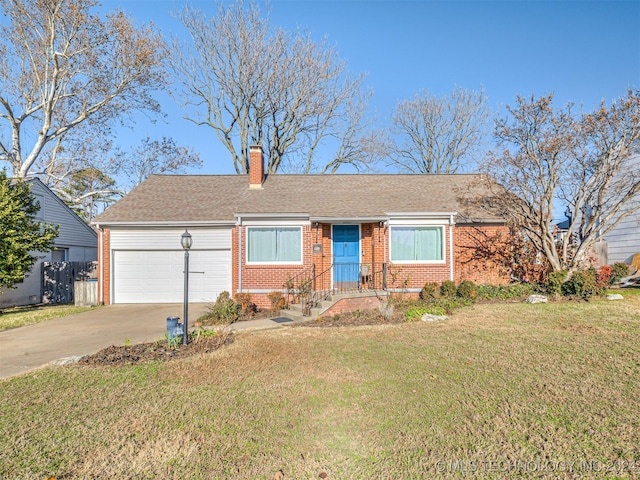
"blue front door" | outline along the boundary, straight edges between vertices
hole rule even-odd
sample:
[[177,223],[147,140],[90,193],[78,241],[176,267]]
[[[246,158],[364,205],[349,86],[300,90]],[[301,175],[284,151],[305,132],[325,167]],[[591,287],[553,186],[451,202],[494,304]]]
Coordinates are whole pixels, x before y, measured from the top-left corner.
[[358,225],[333,225],[333,252],[334,274],[334,288],[357,288],[359,283],[360,273],[359,229]]

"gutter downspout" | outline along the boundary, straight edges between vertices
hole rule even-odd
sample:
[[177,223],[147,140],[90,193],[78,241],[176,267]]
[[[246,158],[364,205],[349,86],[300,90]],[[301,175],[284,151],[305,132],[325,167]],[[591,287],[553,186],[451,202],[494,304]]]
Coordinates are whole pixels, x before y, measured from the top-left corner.
[[242,221],[241,217],[238,217],[237,226],[239,227],[238,238],[238,292],[242,294],[242,259],[243,237],[242,232],[243,230],[242,225]]
[[454,281],[454,256],[453,258],[454,253],[453,230],[453,226],[454,222],[453,215],[450,215],[449,224],[449,252],[450,274],[450,281]]
[[103,292],[104,286],[103,272],[104,268],[103,264],[104,260],[103,250],[104,246],[104,230],[96,223],[96,227],[99,231],[99,244],[98,246],[99,250],[98,254],[99,262],[98,276],[99,282],[99,292],[98,303],[103,306],[104,303],[104,296]]

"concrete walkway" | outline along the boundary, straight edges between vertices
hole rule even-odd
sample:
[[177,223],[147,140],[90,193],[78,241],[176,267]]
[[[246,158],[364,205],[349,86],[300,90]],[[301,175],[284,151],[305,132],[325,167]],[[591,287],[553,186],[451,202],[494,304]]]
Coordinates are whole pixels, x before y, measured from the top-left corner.
[[[5,378],[35,369],[61,359],[92,354],[108,346],[150,342],[165,337],[166,317],[173,316],[182,318],[183,304],[135,305],[126,305],[122,304],[99,307],[89,311],[36,324],[0,332],[0,378]],[[268,318],[235,323],[232,328],[237,331],[253,329],[275,328],[284,325]],[[189,309],[190,324],[208,308],[206,304],[190,304]]]

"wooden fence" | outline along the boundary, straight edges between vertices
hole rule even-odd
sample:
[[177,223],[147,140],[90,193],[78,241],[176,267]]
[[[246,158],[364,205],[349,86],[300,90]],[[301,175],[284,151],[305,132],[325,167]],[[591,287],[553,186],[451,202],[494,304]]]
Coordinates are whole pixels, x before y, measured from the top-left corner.
[[77,281],[85,281],[95,277],[97,269],[97,261],[91,262],[46,262],[42,264],[42,301],[46,304],[68,304],[74,302],[74,283]]

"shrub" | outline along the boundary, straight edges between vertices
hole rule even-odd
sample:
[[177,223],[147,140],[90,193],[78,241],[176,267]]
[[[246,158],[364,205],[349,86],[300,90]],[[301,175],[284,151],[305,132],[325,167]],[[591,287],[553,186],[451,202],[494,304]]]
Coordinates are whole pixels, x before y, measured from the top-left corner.
[[613,268],[610,266],[603,266],[598,269],[596,277],[596,283],[598,290],[602,293],[611,283],[611,279],[613,272]]
[[215,303],[209,307],[207,312],[199,319],[203,321],[211,321],[217,324],[223,323],[224,324],[229,324],[238,320],[239,314],[239,305],[235,303],[228,291],[223,291],[218,296]]
[[430,315],[444,316],[448,313],[447,312],[443,307],[436,305],[435,306],[428,308],[425,313],[432,314]]
[[408,321],[416,321],[420,319],[429,309],[427,307],[423,307],[413,306],[415,307],[411,307],[405,311],[405,319]]
[[281,310],[286,307],[286,302],[285,298],[281,292],[277,291],[273,291],[266,296],[271,301],[271,312],[275,315],[279,315]]
[[457,297],[467,300],[474,301],[477,297],[477,287],[475,283],[469,280],[463,280],[458,286],[456,292]]
[[598,292],[595,269],[590,269],[588,270],[575,272],[567,281],[562,284],[562,292],[567,296],[579,298],[587,300]]
[[456,296],[457,292],[457,288],[454,282],[449,280],[447,280],[442,283],[440,287],[440,295],[446,298],[452,298]]
[[560,271],[555,271],[548,274],[546,283],[545,288],[547,294],[554,296],[559,296],[563,294],[563,284],[567,278],[568,272],[567,270],[558,270]]
[[481,299],[497,299],[502,300],[525,297],[532,294],[536,290],[533,284],[527,283],[517,283],[510,285],[502,285],[498,286],[494,285],[480,285],[476,286],[477,292],[477,297]]
[[437,301],[435,305],[430,308],[437,307],[442,308],[446,314],[452,313],[455,309],[466,306],[470,306],[474,303],[470,300],[457,297],[452,297],[450,298],[442,298]]
[[234,299],[238,306],[239,315],[244,319],[248,319],[254,316],[257,311],[257,305],[251,301],[251,297],[249,293],[241,293],[239,292],[234,295]]
[[439,287],[437,283],[433,282],[426,282],[419,294],[420,299],[426,302],[431,302],[439,297],[440,293]]
[[629,264],[618,262],[613,264],[613,271],[610,280],[610,284],[618,283],[621,279],[629,275]]

